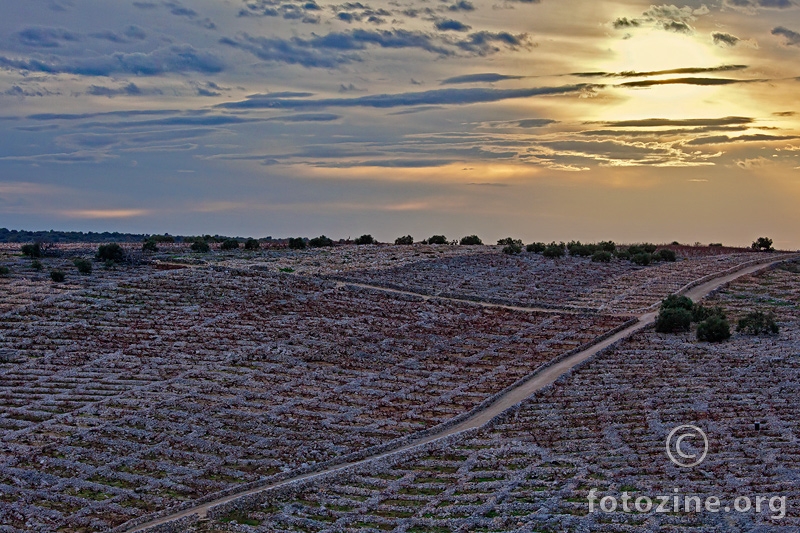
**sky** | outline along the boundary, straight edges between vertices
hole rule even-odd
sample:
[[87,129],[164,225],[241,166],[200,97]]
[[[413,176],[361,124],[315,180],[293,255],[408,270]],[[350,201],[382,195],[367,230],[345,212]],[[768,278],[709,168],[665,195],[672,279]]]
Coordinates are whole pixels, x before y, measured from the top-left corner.
[[800,249],[800,0],[725,0],[656,4],[631,0],[334,0],[0,0],[0,228],[37,230],[48,229],[286,237],[326,235],[339,239],[370,233],[383,242],[408,233],[419,239],[442,233],[452,238],[478,233],[486,243],[509,235],[529,242],[558,240],[748,244],[759,236],[771,236],[778,248]]

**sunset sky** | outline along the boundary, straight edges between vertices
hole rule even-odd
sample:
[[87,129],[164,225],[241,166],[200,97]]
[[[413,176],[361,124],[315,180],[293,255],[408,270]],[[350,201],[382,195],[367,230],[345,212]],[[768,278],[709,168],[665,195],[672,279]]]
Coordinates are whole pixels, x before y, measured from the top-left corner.
[[658,5],[630,0],[367,0],[331,3],[323,0],[0,0],[0,227],[23,229],[106,230],[279,237],[328,235],[337,239],[369,232],[384,242],[409,233],[419,240],[438,232],[454,239],[475,232],[489,242],[508,235],[526,240],[597,240],[748,244],[760,235],[772,236],[777,247],[800,249],[800,3],[795,0],[728,0]]

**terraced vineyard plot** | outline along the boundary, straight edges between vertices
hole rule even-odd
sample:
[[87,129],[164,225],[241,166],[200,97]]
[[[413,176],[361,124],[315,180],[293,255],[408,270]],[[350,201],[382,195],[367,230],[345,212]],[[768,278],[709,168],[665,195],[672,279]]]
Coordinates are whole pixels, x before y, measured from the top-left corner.
[[308,464],[328,460],[428,428],[466,411],[549,360],[622,324],[625,318],[519,312],[350,289],[336,289],[332,282],[238,271],[196,269],[168,272],[32,307],[8,316],[0,328],[0,350],[16,353],[21,362],[2,365],[0,375],[2,465],[0,521],[19,531],[34,528],[62,531],[101,530],[139,515]]
[[431,295],[535,307],[540,306],[588,309],[627,313],[641,310],[657,302],[690,282],[707,275],[720,272],[758,257],[752,253],[745,253],[695,257],[674,263],[663,263],[641,268],[628,261],[614,260],[610,263],[594,263],[585,258],[570,257],[551,259],[527,252],[515,257],[496,252],[462,255],[435,260],[422,261],[393,268],[350,272],[334,278]]
[[[754,277],[743,278],[707,302],[727,308],[734,320],[750,310],[774,311],[782,330],[777,337],[754,337],[738,334],[724,344],[699,343],[692,334],[662,335],[649,330],[636,335],[615,349],[596,357],[482,430],[448,441],[394,465],[380,460],[351,474],[224,505],[213,512],[214,522],[194,526],[195,532],[354,531],[411,531],[442,532],[481,531],[586,531],[611,532],[665,531],[701,532],[748,531],[779,526],[787,531],[800,528],[800,456],[796,444],[800,395],[800,274],[779,269]],[[620,500],[623,491],[635,496],[680,495],[717,496],[730,505],[737,496],[784,496],[788,499],[785,518],[765,508],[765,513],[589,513],[588,493],[597,487],[597,496],[614,495]],[[706,430],[712,447],[702,466],[690,471],[673,466],[663,450],[668,431],[681,424],[695,424]]]

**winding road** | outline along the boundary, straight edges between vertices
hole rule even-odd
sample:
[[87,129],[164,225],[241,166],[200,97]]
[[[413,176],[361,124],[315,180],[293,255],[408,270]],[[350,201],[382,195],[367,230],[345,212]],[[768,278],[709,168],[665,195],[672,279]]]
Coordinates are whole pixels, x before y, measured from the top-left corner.
[[[457,424],[388,451],[356,461],[339,464],[317,472],[305,474],[229,495],[155,519],[149,522],[124,530],[129,533],[141,532],[177,520],[195,515],[203,519],[212,507],[232,501],[239,498],[284,486],[302,480],[311,480],[394,455],[464,431],[482,427],[495,417],[551,384],[574,367],[619,341],[645,328],[654,322],[657,312],[651,311],[639,315],[636,323],[605,339],[536,372],[525,381],[502,395],[493,402]],[[679,291],[694,301],[698,301],[730,282],[740,277],[754,273],[779,263],[799,257],[795,254],[782,256],[721,275],[693,287]],[[359,286],[390,292],[405,292],[359,284]],[[540,309],[516,308],[520,310],[541,311]],[[467,303],[482,305],[482,303],[462,300]]]

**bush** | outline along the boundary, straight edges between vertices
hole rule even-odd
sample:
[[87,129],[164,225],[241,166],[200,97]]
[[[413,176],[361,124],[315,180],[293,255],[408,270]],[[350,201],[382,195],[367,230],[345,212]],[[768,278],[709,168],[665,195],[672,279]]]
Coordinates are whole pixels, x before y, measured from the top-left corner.
[[448,242],[445,236],[443,235],[434,235],[425,241],[425,242],[430,245],[435,244],[448,244]]
[[158,249],[156,241],[151,238],[145,241],[142,246],[142,251],[145,252],[152,252],[154,253],[158,251]]
[[227,239],[222,242],[222,243],[220,247],[221,249],[226,251],[238,249],[240,244],[237,240],[233,239]]
[[544,243],[540,242],[533,242],[535,243],[528,244],[526,247],[527,252],[534,253],[541,253],[546,249],[546,245]]
[[690,329],[692,318],[691,312],[683,308],[666,308],[660,310],[655,323],[655,330],[660,333],[672,333],[686,331]]
[[295,250],[304,250],[306,247],[306,241],[302,238],[288,238],[288,248]]
[[716,342],[720,342],[729,339],[731,335],[729,323],[725,318],[718,315],[712,315],[698,325],[697,332],[697,338],[699,341]]
[[172,236],[168,235],[152,235],[147,239],[157,243],[174,243],[176,239]]
[[647,253],[638,253],[631,258],[631,261],[636,264],[642,266],[646,266],[650,264],[652,259],[651,254]]
[[522,240],[516,240],[511,243],[506,245],[501,252],[508,255],[513,255],[521,253],[522,249]]
[[759,237],[756,241],[752,243],[751,248],[757,250],[768,252],[774,251],[773,245],[773,241],[771,238],[763,237]]
[[597,244],[597,246],[600,250],[609,252],[614,253],[616,250],[616,244],[612,241],[601,241],[601,242]]
[[10,270],[9,267],[2,265],[4,266],[0,266],[0,276],[6,276],[10,274]]
[[104,263],[104,269],[107,270],[111,270],[115,269],[116,265],[116,263],[112,260],[106,260]]
[[210,251],[210,246],[206,241],[202,240],[197,240],[190,247],[192,251],[200,253],[206,253]]
[[774,314],[770,312],[768,314],[758,311],[754,311],[741,318],[738,323],[736,328],[737,332],[742,332],[749,335],[776,334],[779,332],[779,327],[775,320]]
[[707,307],[700,304],[697,304],[691,309],[692,313],[692,321],[698,323],[703,321],[713,316],[719,316],[726,319],[725,311],[719,306],[711,308]]
[[645,252],[644,253],[652,254],[656,251],[657,247],[656,245],[648,243],[645,243],[641,245],[641,249]]
[[482,240],[476,235],[464,236],[460,241],[460,245],[483,245]]
[[36,271],[40,271],[43,270],[43,264],[38,260],[33,260],[31,264],[31,268]]
[[578,243],[571,245],[573,246],[568,245],[569,252],[571,256],[586,257],[592,256],[599,249],[594,245],[584,245],[578,242]]
[[313,248],[328,247],[333,246],[333,240],[324,235],[318,236],[320,237],[313,238],[309,240],[308,245]]
[[369,245],[376,244],[375,240],[371,234],[365,234],[354,240],[356,241],[354,241],[356,245]]
[[116,263],[120,263],[124,262],[126,257],[124,249],[118,243],[112,243],[99,246],[96,258],[103,261],[112,261]]
[[673,250],[665,249],[661,249],[658,253],[659,259],[663,261],[670,262],[675,262],[677,258],[676,254]]
[[660,308],[663,309],[679,308],[687,310],[691,312],[694,306],[694,302],[689,298],[685,296],[674,294],[670,295],[662,301]]
[[56,270],[52,271],[51,270],[50,276],[52,281],[55,282],[62,282],[65,280],[65,276],[64,272]]
[[629,260],[631,259],[631,255],[628,249],[623,249],[615,252],[615,256],[620,259],[625,260]]
[[247,239],[244,245],[244,249],[247,250],[257,250],[261,247],[259,241],[253,238],[248,238],[250,239]]
[[76,258],[73,262],[78,271],[82,274],[87,275],[91,274],[92,270],[92,263],[86,259],[80,258]]
[[592,256],[592,262],[596,262],[609,263],[612,258],[612,253],[608,251],[603,250],[599,250],[594,252]]
[[37,242],[36,243],[23,245],[20,250],[23,255],[33,258],[40,258],[42,255],[41,243]]
[[410,235],[405,235],[407,236],[402,236],[395,239],[395,245],[413,245],[414,241],[412,236]]
[[565,247],[564,243],[557,244],[553,242],[546,246],[546,247],[542,254],[544,257],[553,258],[560,258],[565,256]]

